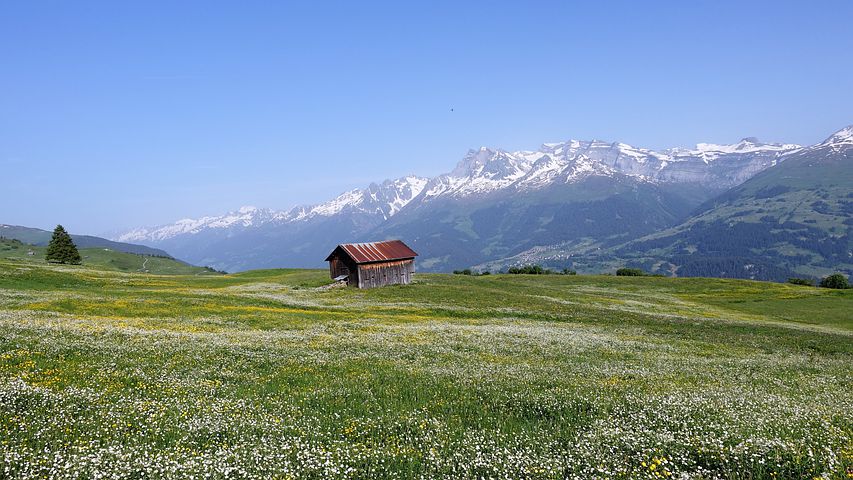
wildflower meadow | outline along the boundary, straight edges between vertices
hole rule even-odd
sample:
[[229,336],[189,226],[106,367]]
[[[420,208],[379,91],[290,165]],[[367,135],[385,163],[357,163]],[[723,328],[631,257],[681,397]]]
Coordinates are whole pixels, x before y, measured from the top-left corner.
[[272,270],[220,276],[154,275],[0,259],[0,477],[31,479],[305,478],[664,479],[853,479],[853,292],[734,280],[572,276],[498,275],[483,276],[417,275],[415,284],[371,290],[328,288],[326,271]]

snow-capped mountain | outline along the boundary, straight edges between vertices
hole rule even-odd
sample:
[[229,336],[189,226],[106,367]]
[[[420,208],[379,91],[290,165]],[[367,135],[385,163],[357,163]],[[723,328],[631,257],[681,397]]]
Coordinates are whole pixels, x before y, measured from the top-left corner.
[[783,281],[793,276],[824,276],[834,272],[853,274],[853,170],[853,125],[840,130],[822,142],[809,147],[796,149],[784,156],[784,161],[753,176],[746,181],[702,204],[676,225],[640,238],[631,238],[607,248],[567,243],[562,239],[553,245],[539,244],[507,258],[487,261],[475,268],[492,269],[531,263],[564,268],[568,262],[580,270],[602,271],[628,265],[660,273],[688,276],[713,276]]
[[278,213],[269,209],[260,209],[253,206],[244,206],[235,211],[219,216],[207,216],[196,219],[181,219],[172,224],[155,227],[144,227],[135,229],[119,234],[115,239],[140,240],[152,242],[162,241],[179,235],[190,234],[196,234],[205,229],[216,228],[228,228],[257,226],[276,218]]
[[700,144],[694,149],[673,148],[658,152],[621,143],[571,140],[567,142],[546,144],[536,151],[509,152],[484,148],[469,152],[452,172],[432,180],[427,186],[425,196],[429,197],[449,194],[462,196],[487,193],[509,187],[519,191],[541,188],[555,182],[570,183],[591,175],[607,175],[621,174],[652,182],[695,183],[716,189],[723,189],[736,185],[760,171],[777,163],[781,157],[802,148],[793,144],[764,144],[753,138],[746,138],[733,145]]
[[393,215],[420,194],[427,182],[427,179],[414,176],[409,176],[398,179],[387,180],[381,184],[372,184],[364,189],[355,189],[344,193],[329,201],[311,206],[298,206],[286,211],[279,211],[251,206],[246,206],[220,216],[207,216],[196,219],[182,219],[173,224],[147,228],[139,228],[119,234],[116,238],[126,241],[160,242],[182,235],[194,235],[210,229],[223,229],[234,230],[255,228],[269,224],[285,224],[308,221],[320,217],[330,217],[344,213],[381,217],[383,221]]
[[836,132],[824,141],[812,148],[819,148],[821,149],[828,148],[835,152],[840,152],[845,151],[853,147],[853,125],[850,125]]
[[[659,151],[618,143],[573,140],[544,144],[538,150],[514,152],[484,147],[469,151],[450,172],[431,178],[408,176],[352,190],[321,204],[296,206],[288,210],[246,207],[222,215],[180,220],[172,224],[131,230],[115,236],[120,241],[141,243],[165,249],[190,262],[231,270],[272,266],[320,266],[323,252],[338,242],[369,239],[375,236],[404,236],[433,254],[437,243],[428,234],[452,225],[455,230],[465,232],[478,223],[470,218],[450,220],[464,205],[497,203],[502,206],[536,196],[536,202],[549,202],[549,208],[561,205],[551,217],[558,218],[566,208],[592,200],[617,199],[622,210],[607,213],[644,218],[635,233],[642,234],[675,221],[685,208],[690,208],[772,166],[802,148],[798,145],[762,143],[752,137],[730,145],[698,144],[694,149],[674,148]],[[456,238],[452,241],[473,244],[484,241],[481,234],[475,232],[471,238]],[[460,260],[451,256],[431,267],[439,269]],[[492,249],[497,256],[508,252],[504,239],[500,248]],[[549,219],[532,231],[553,229]],[[614,224],[608,232],[618,234],[618,227]],[[631,192],[642,199],[627,200]],[[644,207],[624,207],[632,202]]]
[[651,182],[693,183],[720,190],[739,184],[761,170],[776,164],[783,156],[802,148],[792,144],[763,144],[752,137],[731,145],[698,144],[695,149],[673,148],[658,152],[621,143],[571,140],[567,142],[544,144],[539,150],[511,152],[484,147],[468,152],[451,172],[431,179],[409,176],[346,192],[331,200],[317,205],[299,206],[283,211],[247,206],[223,215],[181,220],[169,225],[131,230],[115,237],[119,241],[138,241],[159,242],[179,235],[196,234],[206,229],[244,229],[272,223],[285,224],[346,213],[373,215],[385,220],[397,213],[423,192],[422,202],[444,196],[462,197],[486,194],[505,189],[521,191],[543,188],[553,183],[571,183],[592,175],[609,176],[620,174]]

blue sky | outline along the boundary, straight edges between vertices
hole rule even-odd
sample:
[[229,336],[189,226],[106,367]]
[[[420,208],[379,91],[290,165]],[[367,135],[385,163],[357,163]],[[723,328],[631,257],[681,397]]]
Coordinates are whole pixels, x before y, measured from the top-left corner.
[[406,174],[433,175],[451,170],[467,149],[483,145],[524,150],[568,138],[617,140],[646,147],[690,146],[698,142],[732,143],[748,135],[766,140],[813,144],[853,121],[853,1],[828,2],[327,2],[3,2],[0,14],[0,222],[49,228],[61,222],[74,233],[93,233],[224,212],[246,204],[276,208],[323,201],[347,189]]

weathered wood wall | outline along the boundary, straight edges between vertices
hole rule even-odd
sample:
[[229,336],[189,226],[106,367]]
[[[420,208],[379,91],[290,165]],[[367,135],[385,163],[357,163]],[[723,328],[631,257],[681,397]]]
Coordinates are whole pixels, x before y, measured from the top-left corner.
[[330,276],[333,279],[341,275],[347,275],[348,277],[347,282],[349,286],[358,286],[358,270],[357,265],[353,262],[345,255],[338,254],[333,256],[329,262]]
[[394,260],[358,264],[343,251],[339,247],[328,259],[329,263],[330,277],[335,278],[342,275],[347,275],[347,285],[361,288],[371,288],[396,284],[409,284],[414,273],[414,259]]
[[395,284],[409,284],[414,273],[414,260],[412,259],[370,263],[358,265],[358,276],[357,283],[359,288],[371,288]]

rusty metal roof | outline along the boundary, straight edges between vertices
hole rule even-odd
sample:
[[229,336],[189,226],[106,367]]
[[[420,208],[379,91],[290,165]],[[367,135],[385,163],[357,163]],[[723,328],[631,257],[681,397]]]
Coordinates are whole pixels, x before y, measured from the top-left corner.
[[[340,244],[335,250],[339,248],[344,250],[357,264],[375,262],[397,260],[413,258],[419,255],[406,245],[400,240],[385,241],[365,243],[360,243]],[[334,251],[327,257],[326,261],[330,261],[336,251]]]

